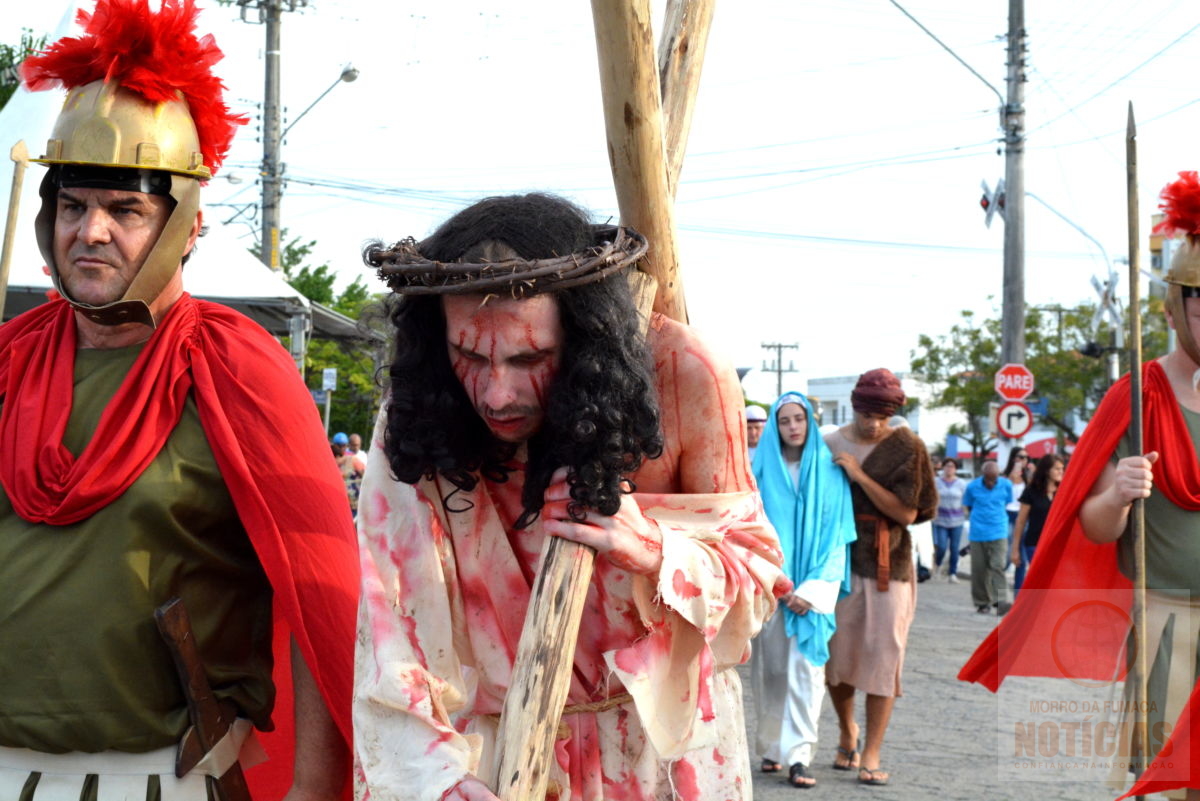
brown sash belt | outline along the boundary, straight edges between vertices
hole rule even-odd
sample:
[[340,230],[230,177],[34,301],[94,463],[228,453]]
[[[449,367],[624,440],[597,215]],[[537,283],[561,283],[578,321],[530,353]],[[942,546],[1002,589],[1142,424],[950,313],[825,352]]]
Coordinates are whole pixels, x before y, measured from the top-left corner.
[[877,590],[881,592],[887,592],[890,578],[890,533],[891,521],[884,517],[866,514],[856,515],[856,521],[875,522],[875,532],[877,564]]

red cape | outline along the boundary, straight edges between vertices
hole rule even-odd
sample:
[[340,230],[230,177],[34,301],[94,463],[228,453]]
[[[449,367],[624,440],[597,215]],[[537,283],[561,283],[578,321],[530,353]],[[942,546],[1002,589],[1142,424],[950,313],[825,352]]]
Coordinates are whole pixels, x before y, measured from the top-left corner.
[[293,737],[288,635],[294,637],[347,744],[351,743],[350,707],[359,577],[357,545],[342,479],[333,461],[317,411],[288,354],[255,323],[227,308],[184,295],[168,312],[131,369],[130,375],[104,412],[91,443],[76,459],[60,443],[70,409],[76,341],[74,311],[64,300],[51,301],[0,326],[0,479],[15,509],[24,519],[61,525],[83,519],[125,490],[159,451],[179,419],[190,391],[219,469],[273,589],[276,618],[276,731],[262,737],[272,759],[247,773],[256,799],[280,799],[292,783]]
[[[1078,511],[1115,450],[1131,419],[1129,375],[1117,382],[1106,395],[1081,438],[1054,501],[1015,605],[964,665],[957,678],[982,684],[995,693],[1005,676],[1065,677],[1064,664],[1075,679],[1112,680],[1115,666],[1124,666],[1126,631],[1116,626],[1106,628],[1100,638],[1092,628],[1085,649],[1070,650],[1062,644],[1071,640],[1062,629],[1072,623],[1071,611],[1079,604],[1095,603],[1098,597],[1129,614],[1133,595],[1131,582],[1118,570],[1116,542],[1099,546],[1086,538],[1078,521]],[[1154,488],[1183,509],[1200,510],[1200,472],[1193,443],[1166,375],[1156,361],[1143,365],[1144,450],[1161,454],[1155,466]],[[1196,785],[1189,772],[1200,754],[1193,754],[1189,761],[1174,759],[1174,769],[1152,766],[1129,793],[1145,793]],[[1196,687],[1163,753],[1190,754],[1190,709],[1199,703]]]

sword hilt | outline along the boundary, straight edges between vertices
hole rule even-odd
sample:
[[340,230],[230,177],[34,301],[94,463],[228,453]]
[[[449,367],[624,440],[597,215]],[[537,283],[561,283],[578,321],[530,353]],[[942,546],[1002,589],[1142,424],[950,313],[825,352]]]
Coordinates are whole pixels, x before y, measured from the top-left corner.
[[[235,719],[234,715],[224,709],[214,696],[201,660],[188,614],[181,598],[175,598],[155,610],[155,621],[171,655],[181,682],[194,732],[204,753],[211,751],[231,727]],[[252,801],[240,764],[236,761],[225,773],[216,779],[222,801]],[[175,775],[182,777],[195,763],[191,749],[180,749]]]

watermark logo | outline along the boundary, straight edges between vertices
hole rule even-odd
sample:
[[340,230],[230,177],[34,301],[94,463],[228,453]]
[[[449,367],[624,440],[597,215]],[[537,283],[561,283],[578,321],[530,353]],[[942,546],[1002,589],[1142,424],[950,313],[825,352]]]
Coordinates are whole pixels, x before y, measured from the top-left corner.
[[[1143,704],[1136,703],[1134,659],[1141,638],[1134,636],[1130,590],[1021,590],[1022,606],[1038,610],[1035,616],[1016,608],[998,636],[998,661],[1010,674],[997,696],[997,764],[1001,781],[1099,781],[1121,790],[1143,769],[1142,736],[1145,732],[1151,767],[1159,778],[1190,777],[1187,749],[1176,749],[1169,740],[1182,710],[1167,708],[1167,699],[1180,696],[1162,689],[1169,683],[1168,677],[1155,675],[1155,688]],[[1174,647],[1196,654],[1196,633],[1189,604],[1186,600],[1165,612],[1162,604],[1148,603],[1147,652],[1152,664],[1162,636],[1173,637]],[[1183,675],[1172,680],[1188,682],[1182,698],[1188,698],[1196,664],[1189,659]],[[1170,660],[1161,659],[1160,670]],[[1158,636],[1149,635],[1157,626]]]
[[[1114,642],[1127,639],[1133,626],[1129,613],[1110,600],[1098,599],[1076,602],[1054,617],[1055,623],[1050,635],[1050,650],[1053,661],[1061,676],[1081,686],[1100,688],[1125,680],[1129,661],[1111,658]],[[1111,675],[1098,678],[1110,671]]]

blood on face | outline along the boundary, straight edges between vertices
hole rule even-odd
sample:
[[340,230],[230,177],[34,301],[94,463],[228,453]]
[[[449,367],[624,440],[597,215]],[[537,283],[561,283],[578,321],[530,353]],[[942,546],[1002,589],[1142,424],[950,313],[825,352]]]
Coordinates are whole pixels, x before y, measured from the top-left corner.
[[473,406],[495,437],[504,442],[525,442],[539,430],[543,422],[547,393],[560,364],[564,338],[557,303],[552,297],[540,295],[521,300],[501,299],[479,295],[443,297],[448,352],[453,371],[463,386]]

